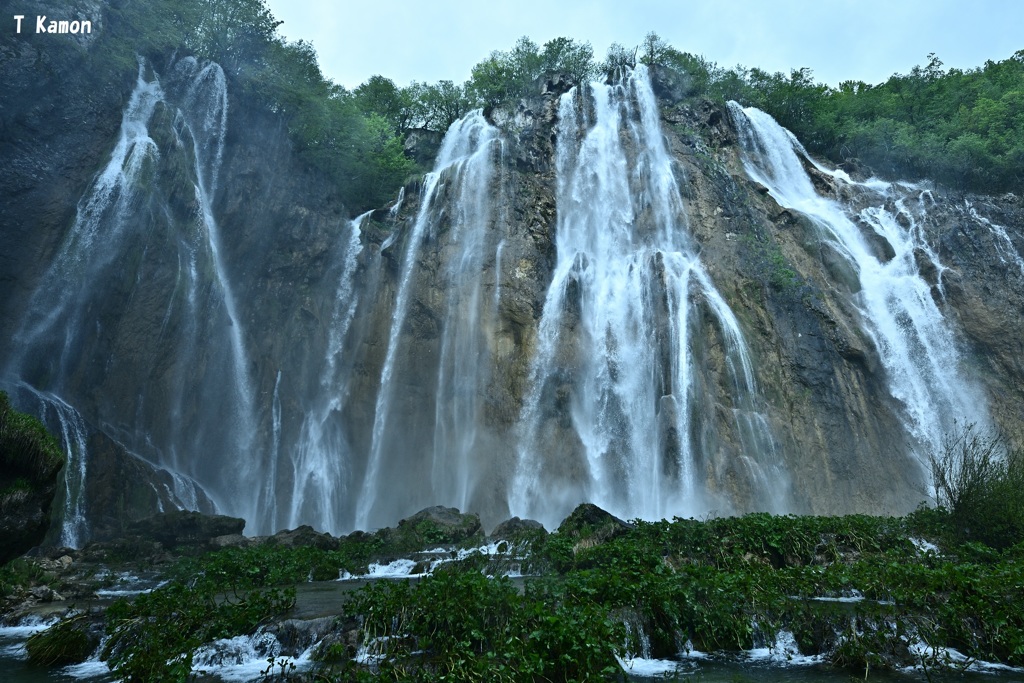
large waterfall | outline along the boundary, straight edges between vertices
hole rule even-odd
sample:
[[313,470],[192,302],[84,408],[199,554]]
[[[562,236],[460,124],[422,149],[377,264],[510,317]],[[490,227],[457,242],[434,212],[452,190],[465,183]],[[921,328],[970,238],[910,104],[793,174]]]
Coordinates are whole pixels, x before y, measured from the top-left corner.
[[[62,435],[70,463],[64,476],[62,544],[79,545],[90,539],[88,481],[111,481],[89,450],[96,434],[165,472],[148,483],[159,495],[145,505],[212,509],[247,519],[246,533],[270,533],[307,524],[335,534],[384,526],[437,503],[479,513],[489,526],[513,514],[555,526],[580,502],[592,502],[625,519],[769,511],[902,512],[926,497],[927,460],[956,422],[990,425],[985,390],[971,379],[951,300],[976,295],[936,237],[943,199],[923,186],[854,180],[813,162],[794,137],[761,111],[730,105],[732,120],[706,102],[658,100],[645,66],[590,84],[549,83],[544,94],[462,117],[446,131],[432,171],[408,182],[393,205],[354,218],[297,163],[284,171],[261,157],[293,159],[287,131],[243,130],[277,115],[229,105],[228,80],[219,66],[186,57],[161,69],[142,64],[116,134],[45,265],[32,272],[35,292],[22,303],[1,379],[17,405],[41,416]],[[947,213],[978,227],[999,263],[1016,278],[1024,269],[1012,225],[963,199]]]
[[[512,511],[554,525],[579,502],[592,501],[621,516],[653,518],[732,509],[731,492],[714,474],[723,456],[742,487],[755,491],[753,507],[778,511],[787,497],[786,484],[767,422],[761,414],[749,353],[734,314],[707,275],[691,239],[676,172],[664,144],[657,107],[645,67],[624,74],[614,86],[597,83],[572,89],[561,97],[557,133],[557,264],[546,298],[529,393],[522,416],[518,470],[510,494]],[[704,307],[720,335],[728,378],[724,397],[702,384],[693,319]],[[725,456],[706,435],[714,429],[709,408],[717,399],[728,405],[733,417],[730,429],[739,448]]]
[[[495,171],[502,147],[498,132],[477,109],[453,124],[444,139],[434,169],[423,180],[419,209],[404,241],[405,254],[400,273],[374,413],[372,439],[362,484],[356,502],[355,527],[364,528],[391,523],[399,510],[408,511],[408,498],[467,508],[475,471],[481,465],[470,457],[480,446],[477,433],[481,420],[480,398],[490,363],[483,338],[486,330],[494,327],[495,300],[483,296],[482,272],[484,261],[497,259],[501,241],[492,196],[500,187]],[[412,299],[428,297],[435,291],[445,299],[438,341],[418,351],[410,348],[407,326]],[[403,387],[402,370],[396,367],[400,346],[420,364],[436,369],[434,384],[426,387]],[[438,259],[433,283],[417,282],[423,260]],[[421,398],[421,409],[409,403],[409,392],[427,391],[434,395]],[[438,254],[438,242],[444,245]]]
[[[819,229],[821,237],[849,264],[859,281],[852,296],[862,324],[884,365],[891,394],[902,403],[904,424],[923,465],[927,463],[927,454],[940,452],[945,436],[958,424],[975,424],[984,429],[989,425],[984,396],[977,385],[964,374],[954,333],[935,300],[942,296],[941,272],[945,269],[925,237],[921,224],[926,218],[931,192],[911,185],[876,181],[854,182],[843,171],[832,171],[815,163],[795,138],[766,113],[754,108],[742,108],[734,102],[729,105],[740,134],[746,170],[753,179],[765,185],[778,204],[796,210],[809,217]],[[818,195],[804,163],[854,194],[857,201],[843,201]],[[934,290],[920,273],[922,261],[940,274]],[[871,240],[881,239],[888,249],[873,249]]]
[[[256,443],[257,417],[244,338],[244,328],[222,254],[222,239],[213,210],[227,124],[226,77],[219,66],[185,58],[173,65],[163,83],[140,64],[136,85],[123,115],[119,136],[110,158],[78,205],[77,216],[28,305],[4,373],[9,385],[25,384],[46,395],[62,416],[84,402],[92,405],[91,420],[133,452],[184,477],[219,483],[208,491],[222,510],[254,519],[258,500],[249,493],[258,489],[264,470]],[[74,532],[65,532],[65,540],[81,541],[88,537],[80,521]],[[173,189],[162,197],[152,189],[162,181]],[[163,146],[154,140],[156,126]],[[168,179],[169,168],[180,174]],[[113,397],[132,397],[121,403]]]

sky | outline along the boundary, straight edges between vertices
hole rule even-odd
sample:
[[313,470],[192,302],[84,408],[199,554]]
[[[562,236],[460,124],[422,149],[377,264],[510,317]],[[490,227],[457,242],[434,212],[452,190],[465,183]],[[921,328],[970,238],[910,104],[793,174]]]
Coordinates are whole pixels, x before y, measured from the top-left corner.
[[469,78],[471,68],[495,50],[508,50],[524,34],[539,45],[558,36],[590,42],[599,60],[613,41],[632,48],[651,30],[680,51],[702,55],[722,67],[754,66],[773,72],[808,66],[816,80],[833,86],[850,79],[879,84],[895,73],[908,73],[913,66],[927,64],[927,54],[935,52],[946,68],[967,69],[1003,59],[1024,48],[1024,0],[518,0],[510,3],[503,0],[267,0],[268,7],[282,24],[279,30],[288,40],[305,39],[315,46],[325,76],[350,89],[377,73],[386,76],[402,87],[412,81],[432,83],[446,78],[460,84]]

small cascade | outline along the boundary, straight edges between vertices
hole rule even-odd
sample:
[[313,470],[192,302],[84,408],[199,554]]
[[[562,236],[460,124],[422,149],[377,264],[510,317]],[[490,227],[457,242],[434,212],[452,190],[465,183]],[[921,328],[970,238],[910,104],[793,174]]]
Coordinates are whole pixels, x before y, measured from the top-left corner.
[[[431,501],[464,509],[471,485],[472,465],[467,458],[476,445],[480,386],[486,380],[484,348],[481,338],[485,303],[479,278],[486,253],[493,255],[492,204],[494,169],[493,148],[501,145],[498,133],[478,109],[452,124],[443,141],[434,169],[424,177],[417,214],[404,239],[404,253],[375,408],[370,450],[355,512],[355,527],[365,529],[390,521],[398,508],[408,511],[404,502],[387,495],[387,483],[428,496]],[[415,443],[400,421],[408,417],[395,410],[397,402],[409,399],[400,395],[396,370],[401,348],[410,342],[403,338],[412,301],[425,294],[416,290],[416,279],[426,260],[436,264],[436,276],[441,281],[431,285],[445,297],[447,309],[435,359],[423,354],[420,362],[438,363],[436,395],[422,397],[434,404],[433,427],[417,425],[432,442],[423,452],[430,469],[418,471],[409,449],[423,449],[423,443]],[[441,240],[446,246],[439,255],[431,251]],[[428,478],[430,485],[424,492],[423,478]],[[392,245],[390,237],[381,249]]]
[[[912,446],[924,469],[928,453],[939,453],[943,439],[956,423],[985,425],[989,424],[983,394],[961,369],[961,359],[954,334],[935,300],[942,297],[941,274],[944,268],[926,238],[921,224],[927,213],[929,192],[908,184],[890,184],[875,180],[860,183],[852,181],[844,172],[829,170],[812,161],[798,141],[767,114],[754,108],[742,108],[733,101],[729,106],[740,133],[746,171],[753,180],[763,184],[780,205],[803,213],[817,226],[822,240],[830,244],[857,273],[860,289],[852,295],[866,333],[874,345],[886,371],[891,394],[902,403],[904,427],[913,440]],[[820,196],[816,191],[804,162],[858,198],[856,204]],[[935,294],[919,270],[922,259],[940,276]],[[887,248],[880,255],[877,240],[882,240]]]
[[996,252],[1002,263],[1009,265],[1012,264],[1017,271],[1024,277],[1024,260],[1011,239],[1004,226],[994,223],[980,214],[970,200],[964,200],[964,208],[972,219],[986,228],[992,236]]
[[[344,346],[359,302],[355,289],[355,275],[363,247],[360,240],[362,223],[370,216],[368,212],[347,223],[347,235],[342,237],[337,251],[340,268],[328,333],[326,351],[320,372],[320,384],[304,411],[304,417],[298,440],[288,453],[286,480],[291,482],[291,491],[271,492],[268,497],[274,510],[269,521],[271,529],[294,528],[302,524],[311,524],[324,531],[338,533],[350,514],[347,504],[352,451],[338,417],[346,406],[351,367],[344,362]],[[280,401],[275,403],[274,432],[279,432]],[[268,487],[276,486],[281,479],[276,471],[268,480]],[[280,501],[286,501],[287,513],[279,517],[276,511]]]
[[[522,412],[519,463],[510,498],[511,512],[556,525],[577,503],[588,500],[621,517],[661,518],[730,508],[730,495],[713,472],[728,469],[760,498],[744,502],[747,507],[777,510],[787,487],[768,424],[762,416],[750,358],[737,319],[705,271],[692,242],[675,172],[660,129],[657,106],[645,67],[639,67],[612,85],[597,83],[571,90],[560,98],[556,148],[557,196],[557,262],[545,302],[529,392]],[[710,320],[721,343],[726,383],[717,399],[705,396],[696,353],[705,353],[695,331],[700,317]],[[718,430],[710,409],[716,400],[731,407],[735,424],[725,426],[736,447],[726,456],[710,435]]]
[[60,545],[71,548],[81,548],[89,539],[85,502],[85,486],[87,470],[87,444],[89,429],[81,415],[71,406],[54,394],[39,391],[24,383],[19,383],[16,388],[21,403],[41,420],[51,432],[59,437],[65,458],[62,486],[59,491],[56,509],[62,510],[59,540]]

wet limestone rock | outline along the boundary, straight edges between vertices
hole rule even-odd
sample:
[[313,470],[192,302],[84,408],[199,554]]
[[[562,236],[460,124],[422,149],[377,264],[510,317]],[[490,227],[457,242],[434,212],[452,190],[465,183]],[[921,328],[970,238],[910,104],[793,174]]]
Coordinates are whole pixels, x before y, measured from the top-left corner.
[[512,540],[525,534],[546,533],[545,529],[540,522],[530,519],[522,519],[517,516],[504,521],[497,525],[491,533],[490,538],[494,540]]
[[195,511],[178,511],[158,514],[132,523],[128,528],[128,534],[160,543],[164,547],[169,549],[181,546],[204,546],[210,543],[214,538],[241,533],[245,526],[245,520],[221,515],[205,515]]
[[628,533],[635,526],[590,503],[582,503],[558,526],[558,534],[576,539],[575,550],[600,544]]
[[479,515],[472,513],[463,514],[458,509],[441,506],[434,506],[423,509],[410,517],[400,521],[396,529],[386,529],[379,532],[385,534],[395,544],[396,550],[400,548],[420,549],[434,545],[451,545],[463,543],[483,536]]

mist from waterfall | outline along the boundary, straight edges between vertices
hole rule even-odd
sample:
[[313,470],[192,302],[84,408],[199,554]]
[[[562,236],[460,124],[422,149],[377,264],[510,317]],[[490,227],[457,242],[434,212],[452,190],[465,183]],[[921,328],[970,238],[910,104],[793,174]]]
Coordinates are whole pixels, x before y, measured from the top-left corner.
[[738,446],[734,462],[726,465],[758,493],[753,508],[779,510],[788,488],[767,421],[762,414],[749,353],[736,317],[707,274],[691,238],[677,176],[660,130],[658,110],[646,69],[642,65],[610,85],[596,83],[574,88],[560,98],[556,145],[557,201],[557,262],[544,305],[529,392],[521,416],[517,470],[509,493],[511,513],[555,525],[579,502],[591,501],[623,518],[653,518],[730,510],[730,492],[714,475],[718,453],[700,435],[711,430],[708,408],[714,399],[703,395],[695,358],[695,312],[706,312],[721,339],[729,387],[724,392],[734,419],[729,429]]
[[[795,137],[767,114],[755,108],[743,108],[734,102],[728,104],[740,134],[746,171],[752,179],[764,185],[779,205],[801,212],[812,220],[822,239],[830,244],[857,273],[860,289],[852,296],[866,334],[872,341],[884,366],[891,394],[903,404],[903,422],[912,441],[910,445],[925,469],[929,453],[940,453],[945,436],[958,424],[990,425],[984,395],[965,373],[954,334],[935,299],[942,297],[941,274],[945,268],[926,239],[921,224],[927,212],[929,192],[913,186],[879,181],[855,182],[843,172],[826,169],[812,160]],[[859,194],[861,209],[835,199],[820,196],[815,189],[804,163]],[[920,274],[918,259],[927,259],[940,278],[934,291]],[[881,258],[867,239],[883,239],[891,250],[891,258]]]

